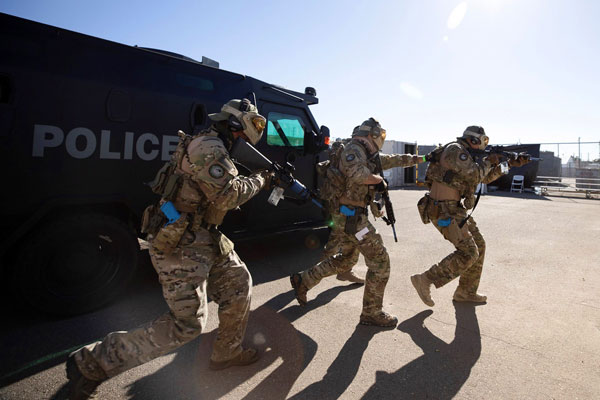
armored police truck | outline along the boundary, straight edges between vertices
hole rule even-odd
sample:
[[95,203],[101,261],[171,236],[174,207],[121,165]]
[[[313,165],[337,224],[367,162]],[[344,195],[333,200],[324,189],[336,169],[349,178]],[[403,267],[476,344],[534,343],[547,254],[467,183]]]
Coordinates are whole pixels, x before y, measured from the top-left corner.
[[[207,59],[200,62],[174,53],[116,43],[0,13],[0,133],[3,195],[0,201],[0,251],[4,281],[16,289],[22,298],[41,310],[63,314],[83,313],[100,307],[115,297],[131,279],[136,265],[140,216],[145,206],[158,200],[147,185],[178,144],[177,130],[192,134],[209,126],[208,113],[218,112],[223,104],[233,98],[249,98],[268,120],[266,131],[257,147],[267,157],[283,165],[290,162],[295,168],[294,176],[311,190],[316,186],[315,163],[322,159],[329,140],[328,128],[318,126],[308,106],[318,103],[315,90],[309,87],[302,94],[243,75],[219,69],[217,63]],[[230,212],[223,226],[224,232],[232,236],[261,234],[323,225],[323,213],[311,203],[281,201],[276,208],[266,202],[266,193],[258,196],[237,211]]]

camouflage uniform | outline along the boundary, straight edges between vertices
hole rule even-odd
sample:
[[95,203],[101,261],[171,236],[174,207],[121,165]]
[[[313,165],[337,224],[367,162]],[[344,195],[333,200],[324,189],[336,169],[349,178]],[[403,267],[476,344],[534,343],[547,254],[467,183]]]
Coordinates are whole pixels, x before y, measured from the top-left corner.
[[241,346],[249,315],[252,281],[249,271],[233,249],[233,244],[215,228],[220,224],[227,211],[241,205],[258,193],[265,184],[268,175],[263,172],[254,174],[248,177],[239,176],[222,139],[229,132],[218,130],[214,124],[210,129],[201,133],[175,152],[185,149],[185,156],[177,167],[182,176],[181,186],[173,203],[182,216],[178,221],[161,229],[151,240],[150,253],[153,265],[158,275],[169,311],[151,322],[128,332],[115,332],[108,334],[104,340],[84,347],[73,354],[76,363],[83,376],[95,381],[104,380],[173,350],[198,336],[206,325],[207,315],[207,295],[219,305],[219,326],[210,361],[219,362],[233,359],[243,351]]
[[[374,192],[373,186],[368,185],[363,182],[377,170],[373,159],[369,158],[366,148],[359,140],[353,140],[343,149],[339,163],[339,169],[345,178],[345,186],[331,210],[332,230],[326,249],[331,255],[311,268],[300,273],[301,280],[306,289],[310,289],[315,286],[325,277],[351,270],[358,260],[359,254],[363,254],[368,270],[365,281],[365,290],[363,300],[363,316],[372,316],[382,311],[384,290],[390,275],[390,263],[389,256],[384,246],[382,238],[368,219],[367,207],[373,198]],[[393,154],[395,155],[380,154],[382,169],[387,169],[397,167],[408,167],[418,163],[418,156]],[[349,219],[339,211],[342,204],[356,211],[356,227],[349,231],[345,228]]]
[[473,218],[469,217],[461,229],[458,225],[467,217],[467,209],[474,207],[474,192],[478,183],[489,183],[497,179],[503,174],[499,165],[494,166],[486,159],[482,159],[479,163],[475,162],[468,151],[469,145],[464,140],[460,139],[446,145],[438,150],[438,161],[431,162],[426,172],[426,182],[430,190],[434,181],[457,190],[464,202],[450,200],[440,201],[430,198],[428,194],[419,202],[423,221],[431,221],[438,231],[455,246],[456,250],[428,270],[424,275],[438,288],[442,286],[459,276],[459,291],[471,296],[475,296],[479,285],[485,254],[485,242]]

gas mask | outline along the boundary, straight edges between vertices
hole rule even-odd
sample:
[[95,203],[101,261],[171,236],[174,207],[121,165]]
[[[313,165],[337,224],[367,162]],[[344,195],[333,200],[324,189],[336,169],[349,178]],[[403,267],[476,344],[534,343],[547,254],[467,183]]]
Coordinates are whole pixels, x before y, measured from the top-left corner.
[[238,110],[226,103],[221,110],[232,115],[229,119],[229,125],[240,130],[243,130],[252,145],[256,145],[262,136],[262,134],[266,125],[266,119],[256,111],[256,107],[243,107],[243,103],[241,108],[245,108],[249,111]]

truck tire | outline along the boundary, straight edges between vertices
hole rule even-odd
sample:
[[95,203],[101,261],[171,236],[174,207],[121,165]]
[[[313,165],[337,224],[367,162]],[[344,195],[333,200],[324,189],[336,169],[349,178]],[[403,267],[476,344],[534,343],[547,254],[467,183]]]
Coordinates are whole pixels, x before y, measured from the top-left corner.
[[116,298],[125,288],[133,276],[136,269],[139,246],[135,232],[125,223],[113,216],[93,213],[86,213],[53,220],[38,228],[26,241],[21,249],[13,276],[15,288],[23,301],[43,312],[60,315],[75,315],[89,312],[98,309]]

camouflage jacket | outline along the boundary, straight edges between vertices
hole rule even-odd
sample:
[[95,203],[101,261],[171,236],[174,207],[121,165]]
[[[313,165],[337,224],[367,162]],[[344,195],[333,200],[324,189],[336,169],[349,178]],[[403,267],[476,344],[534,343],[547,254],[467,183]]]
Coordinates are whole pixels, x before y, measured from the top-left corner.
[[434,158],[427,168],[425,181],[429,189],[434,181],[458,190],[461,197],[468,199],[466,203],[471,203],[476,186],[480,183],[489,183],[499,178],[502,174],[500,166],[494,166],[485,158],[478,163],[474,161],[469,152],[467,143],[459,139],[459,140],[449,143],[442,147],[434,150]]
[[[373,196],[372,189],[364,182],[368,177],[376,172],[376,165],[373,157],[369,158],[367,151],[363,145],[357,140],[352,140],[344,149],[340,157],[339,165],[339,169],[346,179],[343,191],[340,195],[340,198],[347,199],[356,204],[360,203],[364,207],[369,204]],[[418,157],[410,154],[379,154],[383,170],[398,167],[408,167],[418,163]]]
[[264,173],[256,173],[249,176],[240,176],[223,142],[219,137],[219,132],[212,128],[195,135],[187,145],[184,156],[179,158],[181,162],[178,167],[182,173],[182,183],[174,202],[175,206],[179,211],[204,214],[204,220],[209,223],[220,225],[227,211],[238,207],[253,197],[264,187],[266,179]]

